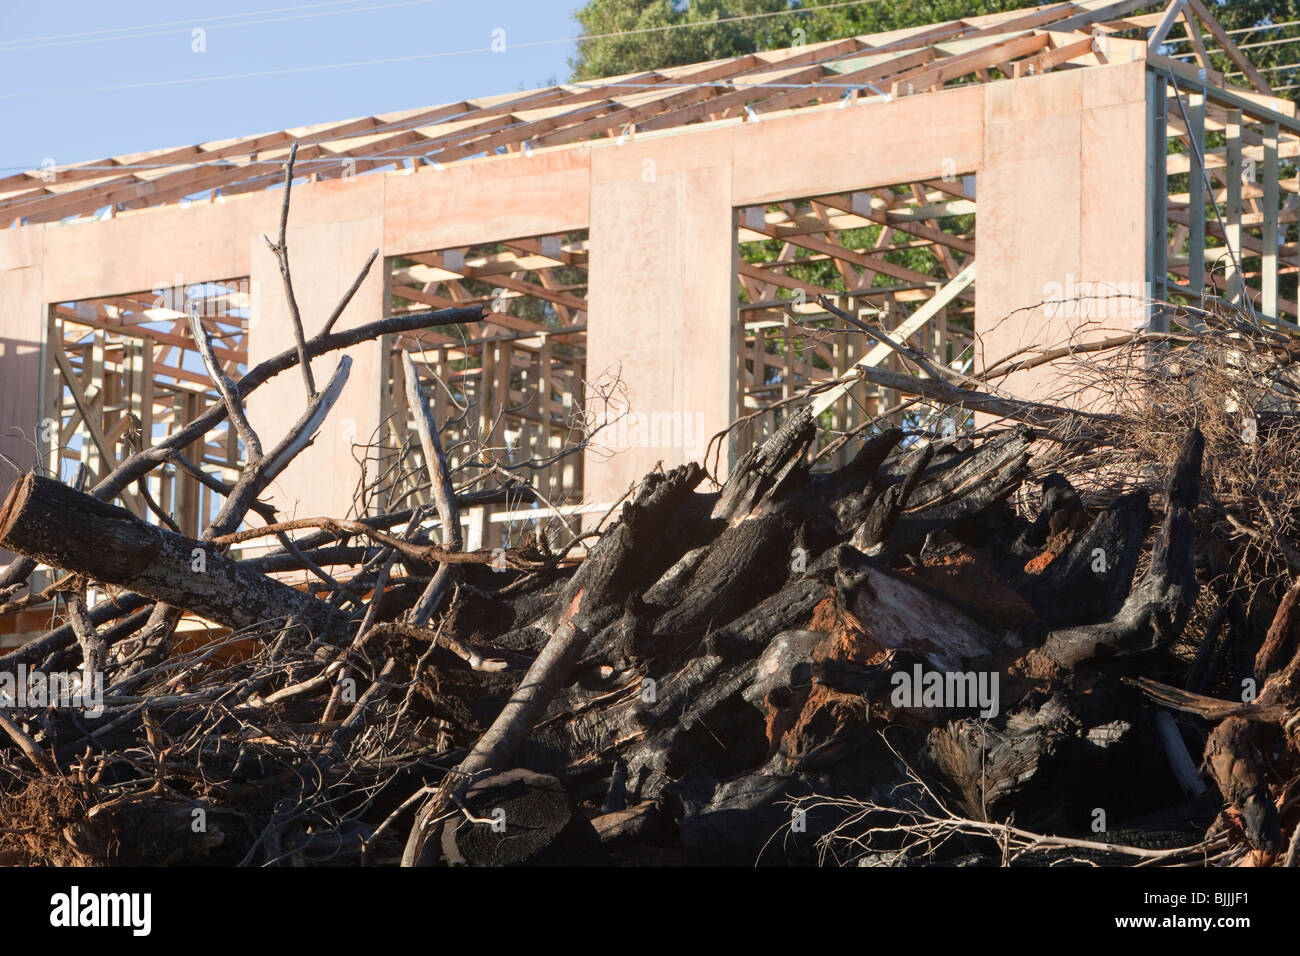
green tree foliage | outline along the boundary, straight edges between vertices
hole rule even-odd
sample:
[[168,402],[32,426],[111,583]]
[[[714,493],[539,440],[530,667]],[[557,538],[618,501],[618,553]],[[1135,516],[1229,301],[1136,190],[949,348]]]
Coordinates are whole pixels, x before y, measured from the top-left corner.
[[[869,0],[850,6],[835,6],[836,0],[591,0],[574,14],[582,28],[577,57],[570,60],[573,80],[586,80],[703,61],[794,45],[797,41],[818,42],[1036,6],[1035,0]],[[1300,21],[1300,3],[1295,0],[1204,0],[1213,14],[1228,31],[1255,29],[1232,37],[1275,89],[1300,82],[1300,25],[1276,26]],[[1215,68],[1230,73],[1238,70],[1224,55],[1212,54]],[[1178,39],[1166,51],[1176,55],[1190,52],[1190,44]],[[1295,96],[1300,86],[1282,90],[1282,95]],[[1183,36],[1180,26],[1171,31],[1176,38]],[[1218,46],[1207,34],[1207,46]],[[1152,12],[1163,4],[1151,3]],[[1230,79],[1243,83],[1239,75]]]
[[[587,38],[579,42],[579,57],[570,60],[574,80],[584,80],[737,55],[782,45],[773,31],[781,31],[782,39],[789,36],[780,22],[791,17],[775,17],[718,23],[727,18],[772,12],[789,8],[787,0],[697,0],[678,5],[670,0],[592,0],[574,14]],[[607,34],[643,31],[620,37]]]
[[[577,58],[570,60],[574,80],[585,80],[746,54],[758,50],[790,46],[800,40],[812,42],[1035,6],[1035,0],[875,0],[857,5],[817,10],[828,3],[792,3],[786,0],[610,0],[591,0],[574,15],[584,31]],[[753,17],[757,14],[773,14],[799,7],[799,13]],[[646,31],[632,35],[607,36],[628,31]]]

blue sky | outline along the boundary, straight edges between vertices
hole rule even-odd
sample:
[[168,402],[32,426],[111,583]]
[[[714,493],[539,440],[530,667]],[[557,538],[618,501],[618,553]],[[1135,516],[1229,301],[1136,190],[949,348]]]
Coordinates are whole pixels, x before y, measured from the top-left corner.
[[[567,78],[579,27],[572,17],[581,0],[225,0],[112,2],[79,0],[33,5],[0,0],[0,174],[37,167],[47,158],[59,164],[244,135],[535,87]],[[402,61],[324,69],[316,67],[387,59]],[[255,73],[268,75],[208,80],[202,78]]]

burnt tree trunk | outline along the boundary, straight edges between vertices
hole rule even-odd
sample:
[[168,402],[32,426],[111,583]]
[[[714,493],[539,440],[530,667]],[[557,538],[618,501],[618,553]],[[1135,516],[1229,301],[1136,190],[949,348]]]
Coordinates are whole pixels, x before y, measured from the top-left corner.
[[235,630],[280,618],[296,618],[316,636],[344,636],[348,622],[325,603],[259,573],[242,568],[210,545],[148,524],[131,513],[48,478],[30,472],[14,485],[0,510],[0,546],[38,561],[107,584],[122,586],[150,598],[183,608]]

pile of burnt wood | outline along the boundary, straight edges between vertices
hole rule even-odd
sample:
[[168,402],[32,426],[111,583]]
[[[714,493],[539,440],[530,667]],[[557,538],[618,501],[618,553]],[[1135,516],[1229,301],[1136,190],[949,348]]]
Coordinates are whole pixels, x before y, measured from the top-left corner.
[[[2,851],[13,861],[116,863],[809,863],[1281,862],[1294,853],[1300,615],[1292,588],[1262,617],[1230,601],[1188,626],[1202,591],[1206,523],[1198,508],[1205,440],[1189,429],[1159,495],[1137,491],[1090,510],[1060,474],[1027,483],[1037,439],[1028,425],[919,444],[894,428],[866,438],[844,468],[815,474],[807,464],[817,425],[803,410],[736,466],[720,490],[708,490],[698,464],[648,474],[576,566],[535,541],[505,552],[470,552],[395,528],[410,516],[321,523],[277,552],[240,562],[222,555],[222,536],[195,542],[53,480],[29,474],[14,485],[0,515],[0,545],[70,573],[67,624],[0,660],[5,674],[49,674],[91,666],[106,675],[96,706],[4,708]],[[183,652],[164,638],[167,607],[188,609],[234,629],[229,637]],[[337,588],[291,589],[268,573],[348,560],[353,571]],[[87,611],[78,595],[88,580],[114,586],[115,599]]]
[[[406,512],[284,520],[260,497],[319,431],[351,370],[346,354],[320,389],[310,360],[382,336],[482,319],[477,307],[393,317],[334,331],[375,255],[315,335],[305,334],[292,291],[285,245],[291,158],[277,244],[296,345],[230,380],[196,314],[190,325],[221,402],[91,483],[22,474],[0,506],[0,547],[19,556],[0,572],[0,614],[55,602],[57,627],[0,657],[0,862],[55,864],[789,864],[1295,864],[1300,838],[1296,764],[1300,754],[1300,483],[1293,339],[1240,317],[1204,315],[1172,333],[1139,332],[1008,359],[977,379],[941,366],[849,315],[845,325],[887,343],[916,373],[862,366],[851,374],[928,403],[996,415],[1007,425],[946,437],[875,424],[839,439],[846,464],[830,472],[811,467],[820,426],[809,406],[785,405],[782,425],[715,484],[699,463],[649,473],[579,550],[539,532],[506,549],[466,550],[460,510],[492,501],[540,499],[528,483],[499,468],[494,489],[452,471],[410,355],[403,369],[432,503]],[[1136,404],[1115,395],[1102,412],[1012,399],[987,376],[1080,357],[1105,382],[1137,383]],[[223,501],[198,540],[183,536],[149,494],[148,475],[163,466],[190,471]],[[306,408],[284,437],[266,451],[243,410],[248,395],[275,374],[302,373]],[[233,485],[198,470],[183,452],[228,418],[248,461]],[[206,641],[177,634],[185,615],[219,626]],[[150,522],[112,502],[133,487],[153,513]],[[279,547],[240,559],[231,546],[274,536]],[[1119,377],[1091,357],[1118,354]]]

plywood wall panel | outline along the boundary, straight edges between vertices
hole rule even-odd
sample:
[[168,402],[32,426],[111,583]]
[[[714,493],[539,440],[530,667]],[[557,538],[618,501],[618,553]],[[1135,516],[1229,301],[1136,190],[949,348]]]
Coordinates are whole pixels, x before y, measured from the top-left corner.
[[587,227],[589,169],[588,150],[580,147],[557,151],[540,151],[441,169],[425,167],[412,174],[387,175],[387,190],[384,207],[384,252],[389,255],[461,246],[509,238],[555,233]]
[[[645,178],[611,179],[593,185],[589,285],[588,380],[621,375],[633,417],[618,423],[595,441],[618,456],[612,463],[604,452],[590,453],[586,473],[586,495],[593,501],[613,500],[661,459],[667,468],[702,455],[709,436],[727,425],[732,413],[734,386],[732,211],[729,167],[714,166]],[[592,155],[598,173],[604,153]]]
[[[365,442],[378,421],[378,402],[381,368],[380,342],[374,341],[346,350],[354,362],[342,396],[318,433],[316,441],[273,483],[269,499],[288,516],[346,516],[361,471],[353,457],[353,441]],[[294,285],[307,337],[317,333],[365,260],[382,240],[382,219],[377,218],[330,221],[289,228],[288,241]],[[276,260],[259,237],[249,241],[253,295],[249,361],[252,366],[294,344],[290,314],[284,299]],[[276,445],[307,405],[301,372],[295,367],[275,377],[255,392],[249,407],[250,420],[267,451]],[[382,268],[374,267],[335,328],[344,329],[380,318],[384,312]],[[324,388],[343,353],[335,351],[312,362],[318,390]]]

